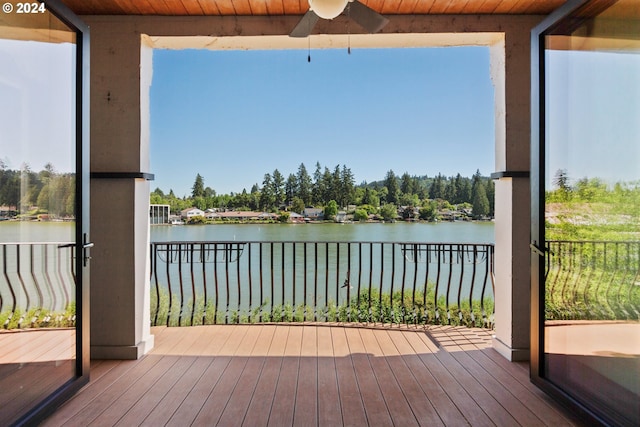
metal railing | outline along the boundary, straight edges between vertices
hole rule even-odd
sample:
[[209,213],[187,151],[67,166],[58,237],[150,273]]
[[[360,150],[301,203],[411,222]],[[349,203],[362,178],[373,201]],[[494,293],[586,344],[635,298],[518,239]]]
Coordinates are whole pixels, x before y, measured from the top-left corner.
[[431,323],[460,324],[491,327],[493,323],[493,244],[409,243],[385,242],[286,242],[161,242],[151,244],[151,324],[182,325],[295,321],[382,323]]
[[75,254],[75,244],[68,242],[39,242],[35,243],[0,243],[0,328],[47,326],[68,326],[75,321],[75,291],[76,281],[74,264]]
[[547,320],[587,319],[592,320],[640,320],[640,241],[546,241],[545,303]]

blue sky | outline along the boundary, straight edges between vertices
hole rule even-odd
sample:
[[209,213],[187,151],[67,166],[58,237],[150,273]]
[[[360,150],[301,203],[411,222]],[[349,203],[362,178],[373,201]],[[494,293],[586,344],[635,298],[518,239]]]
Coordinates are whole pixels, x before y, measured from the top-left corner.
[[177,196],[189,195],[197,172],[204,177],[206,185],[221,193],[248,191],[255,182],[261,185],[264,174],[277,168],[285,177],[303,163],[311,175],[317,162],[332,169],[338,164],[350,167],[358,182],[383,179],[389,169],[400,175],[406,171],[413,175],[471,175],[478,169],[487,176],[494,170],[494,91],[489,75],[489,49],[484,47],[458,47],[452,48],[356,49],[348,56],[346,49],[312,50],[309,64],[306,50],[243,51],[154,50],[151,95],[151,171],[156,177],[151,188],[173,189]]
[[547,110],[547,125],[549,141],[547,152],[547,188],[553,187],[553,178],[559,169],[565,169],[571,182],[587,177],[597,177],[611,184],[621,181],[636,181],[640,180],[640,89],[640,55],[615,52],[558,51],[548,51],[547,95],[550,101]]
[[47,43],[0,40],[0,159],[11,169],[20,169],[25,162],[35,171],[41,171],[47,163],[52,163],[58,172],[70,172],[75,168],[75,147],[72,143],[72,137],[75,131],[75,113],[72,107],[74,101],[75,85],[70,71],[75,68],[75,46],[67,43]]

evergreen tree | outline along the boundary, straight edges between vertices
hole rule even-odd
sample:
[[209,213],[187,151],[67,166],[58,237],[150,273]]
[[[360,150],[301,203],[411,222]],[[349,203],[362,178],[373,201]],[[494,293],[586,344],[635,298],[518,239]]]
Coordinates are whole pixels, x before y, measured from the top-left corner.
[[407,173],[409,172],[405,172],[402,176],[401,178],[401,182],[400,189],[403,194],[414,194],[417,187],[414,186],[415,180]]
[[197,198],[195,197],[200,197],[204,196],[204,180],[202,176],[198,173],[195,179],[195,181],[192,188],[192,197]]
[[489,214],[487,214],[491,217],[495,217],[495,185],[494,181],[490,178],[488,178],[485,185],[486,190],[486,194],[489,204]]
[[325,166],[321,181],[322,183],[321,187],[323,190],[322,198],[321,199],[321,204],[327,204],[331,200],[335,200],[334,196],[335,190],[333,183],[333,177],[329,169]]
[[457,192],[455,187],[455,183],[454,179],[450,178],[452,179],[448,179],[445,188],[445,196],[444,198],[451,203],[455,204],[457,199]]
[[269,211],[273,210],[275,203],[275,196],[273,190],[273,184],[271,175],[268,173],[264,175],[264,176],[262,189],[260,193],[259,204],[260,208],[265,211]]
[[429,198],[433,200],[438,199],[445,199],[446,194],[445,193],[445,188],[444,177],[439,173],[431,185],[429,193]]
[[490,210],[489,201],[486,194],[486,190],[484,185],[480,179],[477,179],[473,188],[473,192],[472,213],[474,217],[478,219],[488,216]]
[[323,180],[323,176],[320,163],[316,161],[316,167],[314,173],[314,181],[312,191],[312,204],[322,204],[325,191]]
[[313,197],[312,190],[313,187],[312,180],[307,171],[304,163],[301,163],[298,168],[296,177],[297,181],[297,196],[302,200],[305,205],[311,205]]
[[291,205],[295,196],[296,198],[298,193],[297,179],[295,175],[291,174],[290,173],[285,184],[285,201],[287,205]]
[[461,185],[461,189],[459,190],[458,197],[459,202],[457,203],[471,203],[472,201],[472,189],[470,181],[468,179],[464,178],[462,181]]
[[396,175],[394,174],[393,170],[389,170],[385,176],[384,185],[387,189],[387,195],[385,200],[387,204],[397,204],[399,199],[399,187]]
[[276,168],[273,173],[272,180],[272,190],[274,198],[274,204],[276,208],[280,206],[284,203],[285,199],[285,181],[283,175]]
[[353,200],[354,195],[355,191],[355,180],[352,171],[343,164],[341,174],[341,193],[342,201],[341,199],[342,206],[348,206]]
[[338,203],[340,207],[345,205],[342,202],[343,197],[342,196],[343,191],[342,190],[342,182],[340,165],[339,164],[334,167],[334,170],[331,176],[331,187],[330,198]]

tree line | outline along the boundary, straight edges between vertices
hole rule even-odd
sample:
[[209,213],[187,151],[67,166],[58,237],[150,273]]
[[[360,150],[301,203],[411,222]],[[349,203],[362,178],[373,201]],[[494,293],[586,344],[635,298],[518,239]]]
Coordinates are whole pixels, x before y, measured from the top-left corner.
[[74,217],[75,207],[75,173],[58,173],[51,163],[47,163],[41,171],[37,172],[31,170],[30,165],[24,164],[20,170],[9,170],[6,163],[0,160],[0,206],[4,206],[19,213],[26,213],[32,215],[47,214],[51,217],[58,218]]
[[478,170],[472,177],[455,176],[447,177],[440,174],[433,177],[423,176],[413,176],[406,172],[399,177],[390,169],[382,180],[369,183],[356,184],[354,173],[345,165],[337,165],[331,169],[317,162],[311,174],[302,162],[294,173],[289,173],[286,177],[278,169],[264,174],[261,185],[256,182],[248,192],[245,187],[240,193],[217,194],[214,189],[205,185],[203,176],[197,173],[190,197],[177,197],[171,189],[167,195],[157,187],[151,194],[151,204],[169,204],[173,213],[192,207],[204,210],[211,208],[273,212],[288,211],[302,213],[306,207],[347,209],[352,206],[368,214],[379,213],[383,210],[396,212],[399,207],[418,208],[422,219],[436,219],[438,211],[458,209],[470,211],[477,218],[494,216],[494,182],[489,178],[483,177]]

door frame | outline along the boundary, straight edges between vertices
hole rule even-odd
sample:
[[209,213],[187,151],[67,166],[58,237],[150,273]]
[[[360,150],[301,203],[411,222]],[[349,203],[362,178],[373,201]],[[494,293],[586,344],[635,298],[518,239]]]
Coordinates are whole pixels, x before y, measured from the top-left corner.
[[545,262],[546,257],[545,242],[545,178],[546,174],[545,153],[545,132],[546,128],[545,117],[545,51],[545,36],[567,22],[566,19],[571,17],[575,12],[589,4],[593,0],[568,0],[565,4],[551,14],[532,30],[531,37],[531,246],[531,278],[530,371],[530,378],[533,383],[562,404],[570,408],[573,413],[590,425],[607,425],[606,421],[548,379],[545,373]]
[[[83,246],[88,242],[89,230],[89,142],[90,128],[89,124],[90,48],[89,27],[59,0],[46,0],[47,9],[76,33],[76,68],[75,121],[76,152],[75,165],[76,169],[75,192],[75,214],[76,218],[75,237],[75,258],[74,263],[76,275],[76,347],[75,376],[64,384],[53,393],[38,403],[28,412],[15,422],[16,426],[37,424],[55,411],[58,407],[89,382],[90,359],[89,344],[90,319],[89,314],[89,276],[88,249]],[[44,0],[37,0],[43,4]]]

